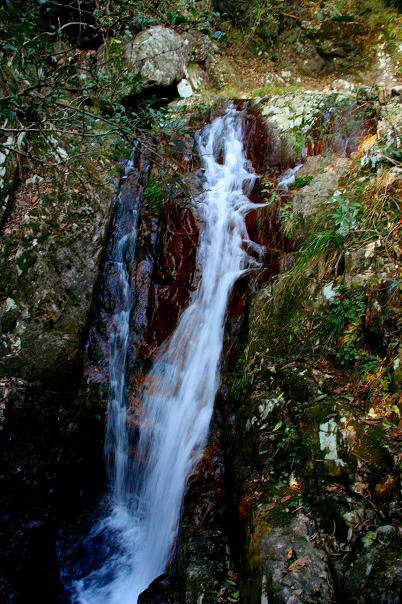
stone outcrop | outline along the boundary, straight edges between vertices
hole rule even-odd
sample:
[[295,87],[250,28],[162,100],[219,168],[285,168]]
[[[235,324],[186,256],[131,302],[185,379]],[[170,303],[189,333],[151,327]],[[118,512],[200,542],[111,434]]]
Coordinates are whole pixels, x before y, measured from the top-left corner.
[[134,40],[126,45],[125,50],[127,61],[132,65],[134,72],[139,74],[145,87],[157,85],[164,86],[168,86],[181,80],[184,76],[186,66],[190,58],[191,48],[189,42],[174,31],[164,27],[157,26],[140,33]]
[[310,91],[301,91],[268,98],[255,99],[250,106],[263,118],[268,130],[268,154],[267,161],[268,165],[293,165],[308,156],[322,152],[324,146],[335,149],[342,154],[347,154],[356,149],[361,131],[366,127],[364,113],[357,109],[355,97],[351,95]]
[[137,35],[131,42],[127,43],[124,49],[126,60],[136,74],[140,76],[143,87],[162,86],[166,87],[178,82],[187,74],[187,67],[190,61],[197,63],[205,63],[210,51],[210,41],[208,37],[197,31],[191,31],[181,35],[173,30],[165,27],[155,26]]
[[[230,390],[226,439],[227,454],[234,482],[234,504],[237,510],[240,555],[239,574],[240,601],[250,604],[268,602],[398,602],[401,552],[399,497],[397,490],[401,443],[400,355],[397,337],[400,306],[398,283],[400,253],[394,246],[398,215],[394,197],[401,189],[401,181],[393,166],[393,157],[399,157],[394,127],[383,120],[400,114],[391,96],[387,107],[376,101],[376,110],[381,119],[378,126],[361,116],[358,136],[350,130],[349,147],[335,141],[347,112],[327,130],[333,150],[323,144],[322,130],[310,129],[322,142],[311,145],[308,155],[294,189],[287,192],[282,202],[283,226],[295,242],[303,242],[297,254],[291,253],[280,274],[251,296],[248,317],[248,332]],[[359,240],[357,226],[377,195],[389,203],[377,210],[386,212],[389,230],[369,243]],[[283,138],[304,128],[303,120],[296,125],[289,106],[284,119],[276,120]],[[320,257],[319,243],[332,233],[332,238]],[[273,121],[283,105],[268,107]],[[378,161],[366,162],[370,148]],[[293,267],[299,256],[312,253]],[[385,158],[388,139],[392,150]],[[338,329],[335,317],[342,318]]]
[[97,406],[88,404],[74,405],[74,396],[80,380],[82,355],[91,304],[115,194],[113,182],[107,175],[107,157],[102,161],[85,160],[81,167],[57,164],[27,178],[17,189],[2,232],[0,320],[1,324],[0,407],[0,437],[2,487],[1,504],[1,568],[7,579],[0,578],[1,597],[8,601],[25,601],[36,596],[44,602],[66,602],[59,574],[60,568],[56,553],[55,517],[60,514],[66,518],[90,492],[94,493],[104,479],[102,467],[91,476],[88,466],[95,466],[102,457],[103,415],[96,422]]
[[12,207],[12,202],[13,196],[17,182],[18,172],[18,157],[14,150],[21,145],[25,136],[21,134],[19,138],[12,134],[8,137],[4,138],[0,153],[0,228],[3,226]]
[[17,193],[16,205],[4,228],[4,240],[10,252],[3,260],[2,277],[6,279],[0,310],[2,327],[1,355],[2,363],[0,373],[3,377],[9,375],[29,380],[39,380],[56,381],[67,377],[75,368],[81,349],[90,306],[113,199],[112,188],[100,180],[84,187],[79,185],[75,190],[64,190],[61,181],[53,185],[38,177],[22,185]]

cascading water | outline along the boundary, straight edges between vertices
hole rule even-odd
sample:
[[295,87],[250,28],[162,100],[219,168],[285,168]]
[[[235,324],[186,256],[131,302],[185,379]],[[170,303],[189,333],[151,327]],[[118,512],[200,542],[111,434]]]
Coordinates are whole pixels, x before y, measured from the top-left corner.
[[[113,443],[112,512],[97,527],[99,533],[106,527],[115,532],[119,546],[100,568],[76,584],[76,601],[82,604],[135,604],[139,595],[155,577],[164,572],[174,545],[187,478],[202,454],[209,428],[218,381],[218,366],[222,349],[225,313],[229,295],[235,281],[243,272],[260,265],[244,248],[260,253],[262,248],[248,239],[245,218],[247,212],[258,207],[247,199],[256,177],[245,155],[242,140],[243,114],[230,107],[224,116],[213,121],[198,137],[198,146],[205,170],[204,192],[194,201],[194,210],[201,223],[197,263],[200,274],[200,284],[188,307],[182,314],[173,335],[161,348],[141,394],[143,414],[135,464],[129,460],[127,431],[125,426],[124,375],[128,322],[129,304],[117,305],[109,343],[113,366],[110,371],[110,392],[107,448]],[[121,299],[128,297],[128,281],[123,277]]]

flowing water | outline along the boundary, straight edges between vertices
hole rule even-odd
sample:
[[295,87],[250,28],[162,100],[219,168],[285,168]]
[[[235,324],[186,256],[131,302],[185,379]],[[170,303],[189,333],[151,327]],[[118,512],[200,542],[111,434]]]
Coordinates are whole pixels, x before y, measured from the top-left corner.
[[141,394],[143,414],[135,461],[129,456],[124,386],[129,320],[132,298],[125,270],[124,252],[131,235],[124,232],[115,249],[121,289],[109,333],[110,359],[110,388],[106,451],[111,467],[111,511],[93,530],[100,535],[104,530],[113,531],[115,547],[101,567],[75,584],[75,601],[84,604],[135,604],[139,595],[153,579],[164,572],[174,547],[187,478],[202,454],[207,436],[219,379],[219,361],[222,350],[225,313],[229,295],[235,280],[245,271],[260,265],[245,250],[253,250],[258,257],[262,249],[248,238],[245,222],[245,213],[258,207],[247,199],[256,177],[245,155],[242,140],[243,114],[230,107],[224,116],[216,119],[199,134],[198,147],[204,166],[204,192],[194,200],[194,210],[200,222],[200,235],[197,259],[200,283],[187,308],[181,315],[174,333],[161,348]]

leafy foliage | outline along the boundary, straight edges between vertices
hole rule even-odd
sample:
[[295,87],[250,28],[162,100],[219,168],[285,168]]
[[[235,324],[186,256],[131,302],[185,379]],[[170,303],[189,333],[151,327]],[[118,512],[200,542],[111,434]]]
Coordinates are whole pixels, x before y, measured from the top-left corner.
[[364,342],[363,329],[364,319],[366,307],[366,302],[362,291],[349,292],[344,288],[339,288],[339,293],[329,301],[329,313],[324,314],[324,319],[321,325],[321,333],[324,340],[329,342],[332,347],[335,347],[336,357],[340,365],[347,367],[354,366],[355,362],[364,356],[363,347]]
[[151,176],[144,190],[144,197],[146,201],[148,206],[154,215],[158,215],[162,208],[165,198],[165,194],[158,180],[153,176]]
[[342,236],[345,237],[351,233],[357,226],[361,212],[361,206],[358,200],[355,200],[336,194],[331,198],[330,202],[334,207],[332,215],[331,214],[337,228],[337,232]]
[[[178,2],[167,2],[123,0],[102,5],[90,0],[66,6],[56,0],[11,0],[0,7],[0,133],[4,134],[0,147],[42,163],[58,163],[82,156],[100,139],[104,139],[111,147],[123,138],[130,147],[133,136],[141,137],[142,129],[155,121],[153,102],[140,97],[141,87],[140,79],[126,63],[124,55],[124,42],[146,26],[178,20],[171,15],[178,13]],[[49,147],[64,150],[57,158],[49,158]],[[185,2],[184,12],[192,19],[193,3]],[[165,125],[160,119],[159,130]]]
[[98,46],[101,41],[95,11],[90,10],[91,4],[87,2],[77,15],[62,10],[59,3],[53,0],[31,1],[24,3],[8,3],[0,9],[2,42],[0,47],[1,59],[0,69],[2,96],[0,100],[0,119],[4,136],[24,134],[24,143],[19,149],[9,144],[8,148],[20,154],[41,161],[49,162],[49,149],[56,148],[55,162],[68,161],[71,157],[81,155],[90,144],[87,139],[107,138],[118,133],[131,140],[133,131],[138,122],[121,104],[122,93],[138,91],[138,81],[122,67],[120,44],[112,38],[105,46],[105,62],[114,62],[114,70],[99,69],[95,50],[86,48],[89,38],[85,32],[91,31],[93,45]]
[[295,188],[301,188],[310,184],[314,178],[314,176],[310,175],[306,175],[308,176],[296,176],[295,181]]

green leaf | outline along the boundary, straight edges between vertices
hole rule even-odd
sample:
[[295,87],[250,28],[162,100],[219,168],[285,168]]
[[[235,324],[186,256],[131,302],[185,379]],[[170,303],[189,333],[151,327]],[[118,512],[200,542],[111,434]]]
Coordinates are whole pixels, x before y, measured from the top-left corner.
[[373,543],[375,540],[377,535],[376,531],[368,531],[362,539],[363,544],[366,549],[370,548]]

